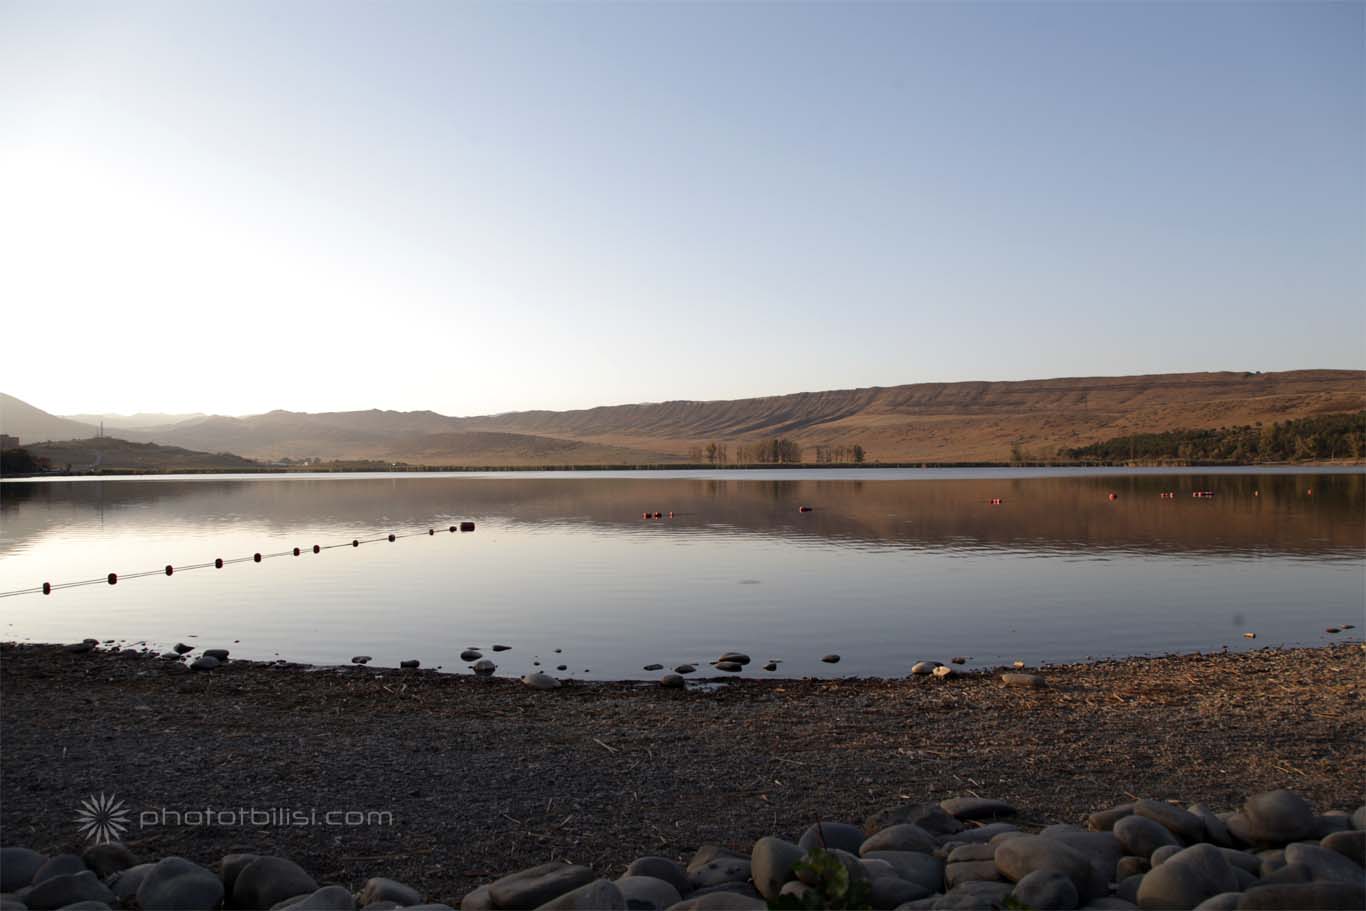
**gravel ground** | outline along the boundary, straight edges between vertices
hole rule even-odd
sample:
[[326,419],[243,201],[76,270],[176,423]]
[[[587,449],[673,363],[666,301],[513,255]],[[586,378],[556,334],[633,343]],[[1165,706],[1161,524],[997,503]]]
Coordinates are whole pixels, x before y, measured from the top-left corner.
[[[125,842],[143,858],[179,854],[207,864],[234,850],[289,855],[322,881],[358,885],[370,876],[393,876],[448,904],[495,876],[555,858],[584,863],[611,877],[640,854],[686,857],[707,841],[742,847],[767,834],[794,838],[817,818],[857,821],[890,804],[972,794],[1009,800],[1029,823],[1080,822],[1088,812],[1140,796],[1203,802],[1217,809],[1233,808],[1248,794],[1281,786],[1300,792],[1322,809],[1360,806],[1366,777],[1366,656],[1361,645],[1125,660],[1046,668],[1044,690],[1006,688],[993,675],[903,679],[691,681],[686,692],[630,683],[574,684],[542,693],[510,680],[372,668],[312,669],[234,662],[206,675],[170,668],[170,662],[13,644],[0,646],[0,842],[54,852],[82,847],[74,816],[88,794],[114,793],[133,810]],[[149,824],[162,807],[172,810],[383,811],[393,822],[350,826]]]

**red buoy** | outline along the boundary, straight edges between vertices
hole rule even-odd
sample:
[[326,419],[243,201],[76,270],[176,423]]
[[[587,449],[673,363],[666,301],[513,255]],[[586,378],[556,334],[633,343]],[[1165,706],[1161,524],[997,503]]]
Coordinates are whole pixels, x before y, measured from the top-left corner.
[[675,515],[674,511],[669,511],[668,514],[668,518],[672,519],[676,516]]
[[998,506],[1003,504],[1003,498],[992,498],[989,505]]
[[215,568],[219,569],[223,568],[224,564],[222,558],[216,558],[214,562]]
[[647,520],[651,518],[651,513],[649,512],[643,512],[642,514],[642,518]]
[[301,549],[297,547],[294,547],[292,552],[294,556],[298,557],[301,553]]
[[107,577],[107,581],[109,585],[115,585],[118,580],[117,574],[110,572]]
[[253,555],[254,562],[259,563],[262,559],[262,555],[258,552]]
[[51,592],[51,584],[48,582],[44,582],[42,585],[42,593],[48,596]]
[[813,511],[813,507],[803,505],[799,507],[799,513],[808,513]]
[[165,566],[165,574],[170,577],[173,573],[173,566],[169,564]]
[[316,554],[320,553],[321,547],[315,544],[312,548],[313,553]]
[[1114,501],[1118,499],[1118,494],[1113,492],[1108,493],[1108,498],[1110,501]]
[[653,518],[658,519],[662,518],[662,513],[657,511],[653,514]]
[[388,535],[388,541],[392,543],[396,540],[396,536],[392,533]]

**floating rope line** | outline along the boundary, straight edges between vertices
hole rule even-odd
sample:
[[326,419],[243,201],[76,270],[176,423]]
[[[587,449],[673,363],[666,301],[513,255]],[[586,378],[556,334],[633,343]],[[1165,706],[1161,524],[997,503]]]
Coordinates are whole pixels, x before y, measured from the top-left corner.
[[[167,564],[163,568],[120,575],[112,572],[103,577],[58,583],[45,582],[36,587],[0,592],[0,598],[40,593],[46,595],[56,591],[91,585],[104,584],[112,586],[121,581],[162,575],[169,576],[179,573],[210,568],[221,569],[230,565],[248,562],[260,563],[264,560],[288,556],[298,557],[309,551],[316,555],[326,550],[346,547],[357,548],[363,544],[386,542],[392,543],[403,538],[426,536],[435,536],[437,529],[433,528],[405,533],[390,533],[378,537],[356,538],[346,542],[323,545],[315,544],[308,547],[295,547],[289,550],[269,553],[257,552],[249,556],[228,558],[217,558],[209,562],[177,566]],[[448,526],[448,532],[473,532],[476,524],[470,520]]]

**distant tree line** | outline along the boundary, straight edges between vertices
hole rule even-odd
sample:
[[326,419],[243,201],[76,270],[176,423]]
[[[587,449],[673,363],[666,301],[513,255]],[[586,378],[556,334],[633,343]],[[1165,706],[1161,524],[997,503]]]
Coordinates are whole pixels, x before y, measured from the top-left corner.
[[[819,445],[805,450],[793,440],[783,437],[776,437],[755,442],[736,444],[734,448],[734,464],[798,464],[803,462],[806,453],[811,452],[817,464],[863,463],[867,457],[862,445]],[[695,464],[731,465],[729,445],[724,443],[712,442],[702,446],[690,447],[688,454],[689,461]]]
[[50,466],[49,460],[45,458],[35,458],[26,448],[12,448],[0,451],[0,474],[6,475],[25,474],[35,473],[47,470]]
[[1247,425],[1207,430],[1180,430],[1161,433],[1129,435],[1062,451],[1073,460],[1119,462],[1125,461],[1188,460],[1244,462],[1279,462],[1348,459],[1360,459],[1366,456],[1366,410],[1355,413],[1330,414],[1267,424]]

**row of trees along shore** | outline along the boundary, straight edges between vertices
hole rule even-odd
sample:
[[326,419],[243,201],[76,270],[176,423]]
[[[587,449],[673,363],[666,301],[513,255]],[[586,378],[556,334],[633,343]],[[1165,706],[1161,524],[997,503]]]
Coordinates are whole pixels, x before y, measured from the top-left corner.
[[735,445],[734,462],[731,462],[729,444],[716,442],[690,448],[688,453],[689,461],[698,464],[793,464],[805,462],[805,455],[810,455],[816,464],[860,464],[866,461],[866,453],[861,445],[820,445],[804,448],[788,438],[778,437],[751,443],[740,443]]
[[1180,430],[1158,433],[1123,436],[1081,447],[1061,450],[1059,455],[1078,461],[1223,461],[1236,463],[1353,460],[1366,458],[1366,410],[1361,412],[1328,414],[1267,424],[1247,425],[1206,430]]

